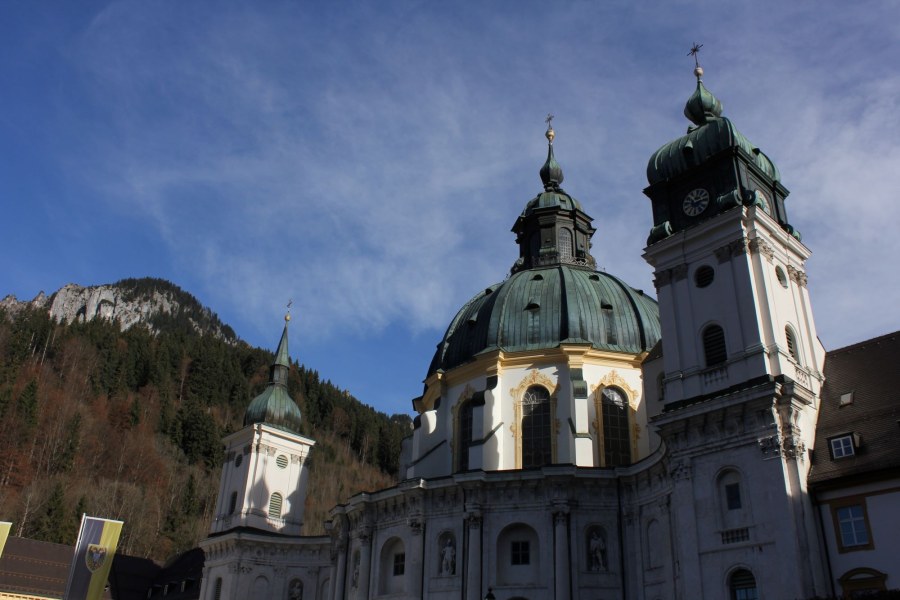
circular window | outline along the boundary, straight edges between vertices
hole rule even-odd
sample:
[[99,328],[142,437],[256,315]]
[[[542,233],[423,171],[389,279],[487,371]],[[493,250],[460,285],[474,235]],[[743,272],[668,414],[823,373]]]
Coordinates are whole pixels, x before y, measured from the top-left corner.
[[697,269],[695,273],[695,282],[698,288],[704,288],[708,286],[713,282],[715,275],[713,268],[707,265],[704,265]]
[[240,467],[242,463],[243,459],[243,455],[240,453],[236,455],[234,462],[234,466],[236,467]]
[[287,467],[288,463],[288,458],[284,455],[279,455],[276,459],[276,464],[279,468],[284,469]]
[[787,278],[783,269],[778,265],[775,270],[777,278],[782,287],[787,288],[788,286]]

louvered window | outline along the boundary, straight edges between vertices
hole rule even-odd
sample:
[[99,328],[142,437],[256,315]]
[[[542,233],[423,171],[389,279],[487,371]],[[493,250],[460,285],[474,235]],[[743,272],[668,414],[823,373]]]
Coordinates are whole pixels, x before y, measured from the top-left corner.
[[277,492],[271,495],[269,506],[268,514],[270,518],[281,518],[283,501],[283,498],[281,494]]
[[710,325],[703,331],[703,342],[706,366],[712,366],[724,363],[727,359],[724,331],[719,325]]
[[230,498],[228,515],[234,514],[236,508],[237,496],[237,492],[232,492]]
[[739,569],[733,573],[730,579],[731,600],[758,600],[758,594],[755,579],[752,573],[745,569]]
[[222,591],[222,578],[217,578],[215,583],[214,592],[214,600],[220,600]]
[[785,334],[788,352],[793,359],[799,363],[800,362],[799,353],[796,341],[796,338],[794,333],[790,327],[785,327]]
[[715,275],[713,268],[707,265],[704,265],[697,269],[695,276],[695,282],[698,288],[704,288],[708,286],[713,282]]

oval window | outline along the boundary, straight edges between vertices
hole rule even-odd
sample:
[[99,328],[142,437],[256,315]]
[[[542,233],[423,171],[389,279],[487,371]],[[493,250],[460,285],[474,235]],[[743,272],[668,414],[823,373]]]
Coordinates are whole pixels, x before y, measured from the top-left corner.
[[704,265],[697,269],[695,273],[695,282],[698,288],[704,288],[708,286],[713,282],[715,275],[713,268],[707,265]]

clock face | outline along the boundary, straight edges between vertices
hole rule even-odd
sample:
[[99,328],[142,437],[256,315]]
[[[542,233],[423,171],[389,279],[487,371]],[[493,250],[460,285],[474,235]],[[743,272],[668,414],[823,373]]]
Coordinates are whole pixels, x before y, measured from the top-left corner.
[[756,194],[757,198],[761,205],[764,211],[768,213],[770,212],[770,205],[768,199],[765,193],[757,189]]
[[688,193],[684,199],[682,207],[685,214],[689,216],[696,216],[705,211],[709,203],[709,193],[704,188],[697,188]]

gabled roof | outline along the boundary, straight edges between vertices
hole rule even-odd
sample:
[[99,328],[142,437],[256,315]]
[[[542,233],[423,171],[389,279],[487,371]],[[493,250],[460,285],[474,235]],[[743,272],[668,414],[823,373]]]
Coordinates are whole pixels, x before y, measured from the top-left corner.
[[[836,484],[849,484],[852,480],[877,477],[880,472],[892,470],[895,475],[900,465],[900,332],[896,332],[827,353],[824,370],[825,380],[816,430],[816,439],[809,478],[810,484],[820,487]],[[852,456],[833,459],[828,441],[841,435],[858,435],[859,445]]]

